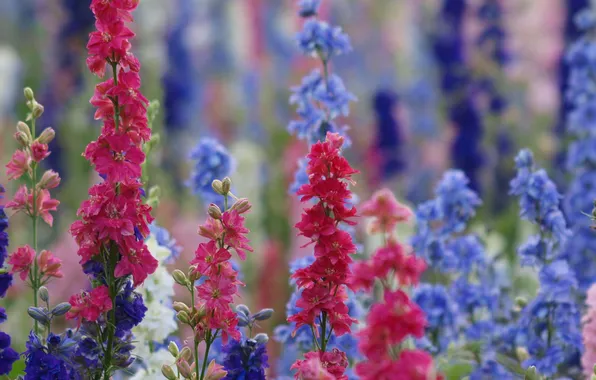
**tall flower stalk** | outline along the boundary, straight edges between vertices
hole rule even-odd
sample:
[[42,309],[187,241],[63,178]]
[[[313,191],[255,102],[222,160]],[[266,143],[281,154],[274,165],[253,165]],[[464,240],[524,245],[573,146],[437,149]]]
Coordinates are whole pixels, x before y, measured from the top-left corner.
[[[351,52],[350,38],[338,27],[331,26],[326,22],[318,19],[318,11],[320,4],[320,0],[300,0],[299,5],[299,16],[305,20],[302,29],[297,35],[298,46],[303,54],[316,58],[320,61],[323,70],[316,69],[302,79],[301,85],[293,87],[290,103],[296,105],[299,119],[289,122],[288,131],[300,139],[306,141],[309,145],[325,139],[327,132],[339,133],[347,139],[345,132],[346,128],[337,125],[337,117],[349,115],[349,103],[357,98],[347,90],[341,78],[331,72],[331,59],[335,56]],[[291,192],[296,192],[306,180],[304,173],[306,166],[306,161],[302,160],[296,173],[295,183],[291,187]]]
[[[352,323],[356,322],[350,315],[346,305],[347,293],[347,284],[351,275],[350,265],[352,261],[351,255],[357,251],[350,234],[340,228],[340,224],[353,225],[352,219],[356,214],[356,208],[349,204],[352,194],[348,187],[352,180],[352,175],[357,173],[339,152],[345,140],[337,133],[328,133],[326,141],[313,144],[310,151],[306,170],[310,181],[298,190],[302,203],[315,199],[316,203],[304,211],[300,221],[295,225],[301,235],[310,240],[314,247],[315,261],[306,268],[297,270],[292,276],[302,291],[296,304],[301,310],[288,318],[288,322],[295,323],[296,330],[303,326],[310,326],[315,352],[305,354],[306,361],[297,361],[293,366],[300,374],[302,366],[311,359],[326,360],[327,348],[332,332],[339,336],[350,333]],[[332,355],[341,363],[336,370],[339,375],[343,374],[348,365],[346,354],[334,348]]]
[[[199,227],[199,234],[208,239],[208,242],[199,244],[187,276],[180,269],[173,272],[174,280],[189,291],[191,299],[190,306],[180,302],[174,302],[178,320],[192,329],[193,333],[191,347],[186,347],[176,355],[176,368],[184,378],[204,380],[209,372],[209,368],[214,368],[215,362],[208,366],[208,359],[211,348],[219,336],[225,345],[229,338],[240,341],[241,335],[238,329],[239,320],[231,305],[238,293],[238,287],[245,285],[238,279],[238,272],[231,266],[231,250],[235,251],[240,259],[245,260],[247,251],[253,252],[246,235],[250,232],[244,225],[245,218],[241,215],[250,210],[251,206],[247,199],[243,198],[238,199],[230,191],[231,179],[227,177],[222,180],[215,180],[212,185],[215,192],[223,197],[223,212],[216,204],[211,204],[208,209],[208,218],[204,224]],[[161,372],[169,379],[176,379],[171,366],[164,365]],[[199,357],[199,346],[203,342],[205,347],[203,357]],[[230,198],[236,199],[231,206]]]
[[[50,211],[55,211],[60,202],[51,198],[49,190],[56,188],[60,183],[60,176],[50,169],[40,176],[39,169],[41,162],[49,156],[48,144],[53,140],[55,134],[52,128],[47,128],[37,135],[36,126],[36,121],[43,113],[44,107],[35,100],[33,91],[29,88],[25,88],[24,92],[28,107],[30,111],[27,117],[28,124],[21,121],[17,124],[16,132],[14,136],[19,146],[6,166],[8,178],[12,180],[24,179],[25,183],[19,187],[12,201],[7,203],[6,208],[11,209],[15,212],[22,212],[30,217],[32,237],[31,244],[20,247],[8,257],[8,264],[12,265],[11,274],[19,273],[19,277],[29,285],[33,292],[33,306],[38,308],[39,296],[39,289],[53,277],[62,277],[60,270],[61,262],[48,251],[38,251],[38,231],[40,218],[51,227],[53,223],[53,217]],[[34,333],[39,334],[39,325],[36,319],[34,323]]]
[[410,248],[398,242],[395,235],[395,227],[411,218],[413,214],[408,208],[400,204],[388,189],[383,189],[374,194],[372,199],[362,204],[362,215],[374,217],[369,229],[370,234],[382,234],[384,243],[368,260],[361,261],[355,264],[351,285],[354,290],[372,291],[378,280],[382,295],[372,306],[366,320],[366,326],[358,334],[360,339],[359,348],[367,359],[356,365],[356,373],[363,379],[410,379],[414,378],[439,379],[435,370],[432,356],[427,352],[412,348],[412,342],[408,342],[409,337],[421,338],[425,333],[426,319],[423,310],[411,300],[408,294],[409,288],[418,284],[420,276],[426,268],[425,262],[413,254]]
[[[72,308],[66,317],[87,323],[87,327],[95,331],[96,344],[101,348],[100,373],[93,373],[93,377],[108,380],[115,370],[130,365],[130,349],[123,351],[122,345],[130,344],[131,334],[130,329],[139,323],[145,311],[141,296],[132,290],[156,270],[158,263],[145,246],[145,239],[149,234],[149,224],[153,219],[150,214],[151,207],[143,203],[142,163],[146,160],[142,145],[151,138],[151,130],[148,125],[147,112],[148,101],[140,91],[141,81],[139,74],[140,64],[132,53],[130,39],[135,36],[125,23],[133,21],[131,12],[138,6],[139,1],[119,0],[110,1],[92,0],[91,6],[96,22],[96,30],[89,36],[87,65],[91,72],[103,78],[107,70],[111,78],[97,85],[90,103],[96,107],[95,118],[104,122],[99,138],[87,146],[84,155],[104,181],[91,187],[89,191],[90,198],[82,203],[77,215],[82,218],[71,225],[71,232],[79,245],[78,254],[85,269],[93,267],[93,291],[73,295],[70,300]],[[130,303],[136,311],[131,321],[124,317],[119,309]]]

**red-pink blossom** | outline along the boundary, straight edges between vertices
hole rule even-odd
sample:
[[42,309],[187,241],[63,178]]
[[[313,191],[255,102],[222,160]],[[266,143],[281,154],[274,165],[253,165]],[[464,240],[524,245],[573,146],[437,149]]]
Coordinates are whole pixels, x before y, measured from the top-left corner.
[[31,168],[31,164],[32,160],[30,154],[25,150],[16,150],[8,164],[6,165],[7,171],[7,175],[9,180],[14,180],[20,178],[24,173],[30,172]]
[[143,283],[146,278],[156,270],[159,263],[151,254],[148,250],[146,245],[142,241],[138,241],[133,237],[125,240],[125,244],[120,246],[120,251],[122,255],[121,259],[117,264],[113,274],[117,277],[122,277],[128,275],[132,275],[134,286],[137,286]]
[[229,210],[224,212],[221,220],[224,228],[224,244],[234,249],[242,261],[246,259],[246,251],[253,252],[253,250],[249,244],[249,240],[246,236],[249,231],[244,225],[245,218],[239,214],[237,210]]
[[309,352],[304,355],[305,359],[303,360],[298,360],[292,365],[291,369],[296,370],[295,379],[306,380],[330,379],[339,380],[346,380],[349,378],[344,374],[349,363],[345,354],[336,348],[327,352]]
[[62,260],[54,256],[50,251],[46,250],[42,250],[38,258],[38,267],[42,275],[47,277],[51,277],[62,278],[63,274],[60,270],[62,264]]
[[29,273],[32,264],[35,258],[35,252],[29,245],[25,245],[20,247],[8,257],[8,264],[12,266],[10,273],[14,274],[19,273],[21,280],[25,281]]
[[108,287],[104,285],[100,285],[89,292],[84,292],[70,296],[69,303],[71,304],[71,308],[66,315],[66,319],[77,319],[79,326],[83,319],[90,322],[95,322],[102,314],[111,310],[112,308],[112,301],[110,298]]
[[197,293],[200,299],[204,301],[208,310],[222,310],[229,309],[229,304],[233,302],[233,297],[237,292],[237,282],[227,277],[221,276],[210,276],[204,283],[197,287]]
[[[36,204],[35,211],[36,215],[41,217],[50,227],[53,223],[53,217],[50,213],[50,211],[55,211],[60,203],[58,200],[52,199],[48,190],[46,189],[40,189],[36,191]],[[33,192],[27,189],[26,185],[22,185],[17,191],[12,201],[11,201],[6,204],[6,208],[12,209],[18,212],[21,211],[31,216],[31,213],[34,208],[33,205]]]
[[218,265],[230,259],[231,255],[227,249],[223,248],[218,248],[216,241],[210,241],[207,243],[200,243],[195,253],[195,258],[189,263],[196,266],[195,272],[204,275],[211,276],[217,274],[216,270]]
[[91,32],[87,48],[90,56],[97,56],[102,58],[105,60],[115,56],[120,57],[126,54],[124,43],[127,39],[134,37],[134,33],[127,27],[125,25],[123,21],[116,21],[110,22],[99,20],[97,20],[95,24],[97,31]]
[[50,154],[49,149],[47,144],[44,144],[36,141],[32,143],[31,147],[32,157],[34,161],[39,162],[43,160],[49,156]]
[[368,216],[374,218],[369,227],[369,233],[375,233],[380,232],[387,233],[393,231],[397,224],[403,222],[410,220],[413,215],[411,209],[397,201],[393,193],[388,189],[384,188],[374,193],[371,199],[365,202],[361,206],[361,212],[363,216]]
[[97,171],[101,174],[108,176],[111,181],[120,182],[133,178],[138,178],[141,174],[141,165],[145,159],[145,155],[140,148],[133,143],[127,135],[112,135],[98,140],[98,147],[93,151],[93,155],[88,157],[95,165]]

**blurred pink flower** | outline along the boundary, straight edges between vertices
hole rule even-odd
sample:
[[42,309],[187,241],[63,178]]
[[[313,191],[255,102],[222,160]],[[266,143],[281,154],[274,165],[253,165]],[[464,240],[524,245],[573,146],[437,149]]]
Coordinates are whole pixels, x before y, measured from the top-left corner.
[[582,332],[583,334],[584,352],[581,359],[584,372],[587,378],[591,377],[593,373],[593,369],[596,362],[596,284],[593,284],[587,293],[586,303],[588,307],[586,313],[583,318],[583,328]]

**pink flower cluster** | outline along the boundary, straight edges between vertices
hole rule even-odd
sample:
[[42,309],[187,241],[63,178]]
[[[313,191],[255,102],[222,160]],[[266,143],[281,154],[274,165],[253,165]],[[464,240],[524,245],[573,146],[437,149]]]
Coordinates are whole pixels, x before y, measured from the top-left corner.
[[95,322],[102,314],[112,309],[112,300],[110,299],[108,287],[104,285],[102,285],[93,289],[89,292],[84,292],[70,296],[69,303],[71,304],[71,308],[66,315],[66,319],[77,319],[79,326],[83,318],[84,319],[91,322]]
[[[236,314],[230,306],[238,292],[238,286],[243,284],[238,278],[238,272],[234,270],[230,262],[231,256],[230,250],[234,250],[243,261],[246,257],[246,251],[252,252],[247,235],[249,231],[244,225],[245,218],[241,214],[251,209],[246,199],[239,199],[228,211],[212,213],[203,225],[199,227],[199,234],[210,240],[206,243],[200,243],[196,251],[194,259],[189,263],[195,267],[194,273],[197,278],[203,277],[205,281],[200,285],[196,287],[198,298],[199,309],[207,311],[195,329],[195,334],[201,335],[208,329],[219,329],[222,334],[222,340],[226,343],[229,337],[239,340],[241,336],[236,327],[238,322]],[[218,207],[212,204],[209,209]]]
[[16,180],[26,175],[29,181],[36,180],[36,186],[30,190],[27,185],[21,185],[15,194],[13,200],[6,204],[6,208],[18,212],[22,212],[31,217],[41,217],[50,227],[53,223],[53,217],[49,212],[56,211],[60,201],[52,199],[49,190],[59,187],[60,181],[59,174],[51,170],[47,170],[40,179],[36,178],[35,171],[38,164],[50,155],[48,144],[53,140],[55,133],[52,128],[46,128],[34,141],[30,129],[25,123],[19,122],[15,138],[21,147],[15,151],[10,161],[6,166],[9,180]]
[[[104,77],[107,65],[112,68],[113,77],[97,85],[90,103],[96,107],[95,118],[102,121],[103,127],[97,140],[88,144],[84,154],[104,181],[90,188],[89,199],[83,202],[78,211],[79,220],[73,223],[70,230],[79,247],[78,252],[81,264],[103,256],[118,255],[119,259],[114,270],[115,277],[132,276],[135,286],[140,284],[157,269],[158,262],[149,252],[144,242],[149,233],[149,224],[153,220],[150,207],[142,202],[141,164],[146,160],[141,146],[151,137],[146,112],[148,101],[140,91],[141,82],[139,73],[140,63],[130,51],[131,45],[130,40],[135,35],[124,23],[132,21],[131,13],[138,6],[139,0],[93,0],[90,5],[96,19],[96,31],[89,34],[87,66],[98,77]],[[71,317],[75,316],[90,317],[89,313],[70,313]]]
[[[326,335],[332,330],[338,337],[351,331],[351,324],[356,321],[349,316],[345,301],[347,297],[346,285],[351,275],[349,266],[352,262],[350,255],[356,253],[356,248],[349,233],[340,229],[340,223],[355,224],[351,219],[356,215],[356,208],[349,204],[352,194],[348,187],[352,180],[352,175],[357,173],[340,153],[344,137],[329,132],[325,141],[313,144],[307,157],[309,160],[307,168],[309,182],[301,187],[297,194],[302,196],[300,201],[305,202],[315,198],[318,202],[303,212],[301,219],[296,225],[301,235],[311,240],[314,245],[315,261],[309,266],[294,273],[293,277],[302,291],[301,296],[296,305],[303,310],[289,317],[287,321],[296,323],[296,328],[306,325],[312,326],[315,332],[319,332],[319,323],[330,330],[323,330],[322,340],[326,339]],[[347,366],[347,361],[342,361],[344,371]],[[308,357],[313,357],[319,353],[310,353]],[[344,379],[340,374],[337,379]]]
[[[419,350],[408,350],[401,348],[403,342],[410,336],[421,338],[425,333],[426,320],[424,312],[409,297],[401,288],[418,284],[420,276],[426,268],[425,262],[410,252],[408,248],[400,244],[393,236],[394,229],[399,222],[406,222],[413,214],[407,207],[400,204],[389,190],[384,189],[375,193],[371,199],[362,205],[363,214],[374,218],[369,231],[384,233],[386,245],[377,250],[370,259],[356,263],[350,285],[353,290],[371,290],[378,279],[382,285],[384,292],[383,300],[373,305],[367,317],[366,327],[358,333],[360,339],[359,348],[366,359],[355,366],[356,373],[364,380],[426,380],[442,378],[434,372],[433,358],[427,353]],[[392,286],[397,281],[398,287]]]
[[57,278],[62,278],[63,274],[60,270],[62,263],[62,261],[56,257],[48,250],[42,250],[39,256],[37,256],[35,251],[28,245],[24,245],[11,254],[8,259],[8,263],[12,265],[11,274],[19,273],[21,280],[25,281],[29,275],[33,263],[37,260],[37,267],[41,276],[41,282],[43,283],[48,279],[52,277]]
[[291,369],[297,371],[294,378],[301,380],[326,380],[347,379],[344,373],[349,363],[345,353],[336,348],[329,352],[309,352],[305,354],[305,360],[298,360],[292,365]]
[[[22,212],[34,219],[40,218],[50,226],[54,225],[51,211],[56,211],[60,201],[51,198],[50,191],[60,185],[60,176],[52,170],[45,171],[41,178],[37,178],[37,168],[40,162],[47,158],[50,154],[48,144],[53,140],[55,133],[52,128],[47,128],[35,139],[28,125],[19,121],[14,138],[20,144],[20,148],[16,150],[10,161],[6,166],[8,178],[15,181],[26,175],[29,183],[35,183],[30,190],[27,185],[21,185],[10,202],[6,203],[6,208],[11,209],[15,212]],[[55,257],[50,251],[44,250],[38,255],[30,245],[25,245],[17,248],[9,257],[8,262],[11,266],[10,274],[19,273],[21,280],[26,281],[30,276],[32,286],[39,286],[46,283],[49,278],[55,277],[59,278],[63,276],[61,270],[61,260]],[[43,107],[35,102],[31,95],[27,102],[35,119],[42,113]],[[31,273],[31,269],[35,262],[38,272]]]
[[587,310],[583,318],[583,328],[582,332],[583,336],[584,351],[581,359],[583,368],[586,378],[590,378],[594,372],[594,367],[596,364],[596,283],[590,287],[587,293],[586,306],[587,304]]

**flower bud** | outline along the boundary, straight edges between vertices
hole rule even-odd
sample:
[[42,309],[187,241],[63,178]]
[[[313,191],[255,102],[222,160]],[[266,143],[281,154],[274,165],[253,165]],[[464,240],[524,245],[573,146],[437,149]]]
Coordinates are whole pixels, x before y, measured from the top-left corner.
[[57,187],[60,183],[61,179],[58,173],[52,170],[47,170],[43,175],[38,184],[39,188],[44,189],[52,189]]
[[71,308],[71,307],[70,303],[66,302],[64,302],[57,305],[53,308],[51,312],[53,316],[61,316],[67,313]]
[[259,321],[263,321],[269,319],[273,314],[274,310],[270,308],[266,308],[261,310],[257,313],[252,316],[253,319]]
[[189,314],[185,311],[181,311],[177,313],[177,318],[183,323],[189,324],[190,320]]
[[44,107],[40,104],[38,103],[33,104],[32,113],[33,118],[38,118],[42,115],[44,111]]
[[24,133],[17,131],[14,135],[14,139],[23,147],[27,147],[30,143],[30,141]]
[[24,90],[24,94],[25,98],[29,101],[32,101],[34,98],[34,94],[33,90],[29,87],[25,87]]
[[540,376],[538,374],[537,370],[535,366],[530,366],[526,371],[524,378],[526,380],[540,380]]
[[45,286],[41,286],[38,291],[39,297],[43,302],[49,302],[49,294],[48,290]]
[[40,143],[45,144],[49,144],[55,137],[55,132],[53,128],[49,127],[45,128],[37,139]]
[[196,270],[196,266],[192,266],[189,270],[188,277],[191,283],[193,283],[193,284],[200,279],[203,275],[197,271]]
[[223,186],[222,181],[215,179],[217,180],[213,180],[212,185],[213,190],[217,193],[221,195],[223,195]]
[[25,122],[21,121],[19,121],[16,126],[16,128],[17,132],[21,132],[27,136],[28,141],[32,141],[32,137],[31,132],[29,127]]
[[176,380],[177,378],[176,374],[170,366],[164,364],[161,368],[161,371],[164,377],[169,380]]
[[515,352],[516,356],[520,362],[522,362],[530,358],[530,356],[527,349],[524,347],[516,347]]
[[191,356],[192,358],[192,353],[189,347],[185,346],[180,352],[179,356],[177,357],[181,358],[186,361],[190,360]]
[[526,306],[528,302],[527,299],[526,299],[522,297],[516,297],[515,300],[515,305],[521,309],[522,309]]
[[176,361],[176,365],[180,374],[180,375],[186,379],[191,379],[192,373],[192,372],[191,368],[189,364],[186,360],[179,359]]
[[238,212],[238,214],[242,214],[250,210],[252,206],[246,198],[240,198],[232,205],[231,209],[234,210]]
[[179,354],[179,349],[176,343],[172,341],[171,341],[168,346],[168,350],[172,355],[175,358],[177,358]]
[[149,198],[159,198],[161,195],[161,190],[159,186],[152,186],[149,190]]
[[243,304],[240,304],[236,306],[236,311],[245,315],[245,316],[249,316],[250,315],[250,311],[248,307],[247,306]]
[[250,322],[249,317],[245,315],[242,313],[237,313],[238,324],[236,325],[239,327],[244,327],[249,326]]
[[173,305],[174,310],[178,312],[185,311],[186,313],[190,313],[191,311],[190,309],[185,303],[176,301],[178,302],[174,302]]
[[30,307],[29,306],[28,311],[29,316],[43,325],[48,325],[50,321],[50,319],[47,312],[45,308],[37,307]]
[[258,333],[254,338],[255,341],[259,344],[265,344],[268,342],[269,338],[267,334],[263,333]]
[[173,271],[172,276],[177,284],[184,286],[187,286],[189,282],[188,283],[188,279],[186,276],[181,270],[177,269]]
[[220,208],[216,205],[212,203],[211,203],[208,208],[208,213],[210,217],[217,220],[221,220],[222,216],[222,212]]
[[231,180],[229,177],[225,177],[222,181],[222,195],[224,195],[224,196],[228,194],[231,188],[232,181]]

